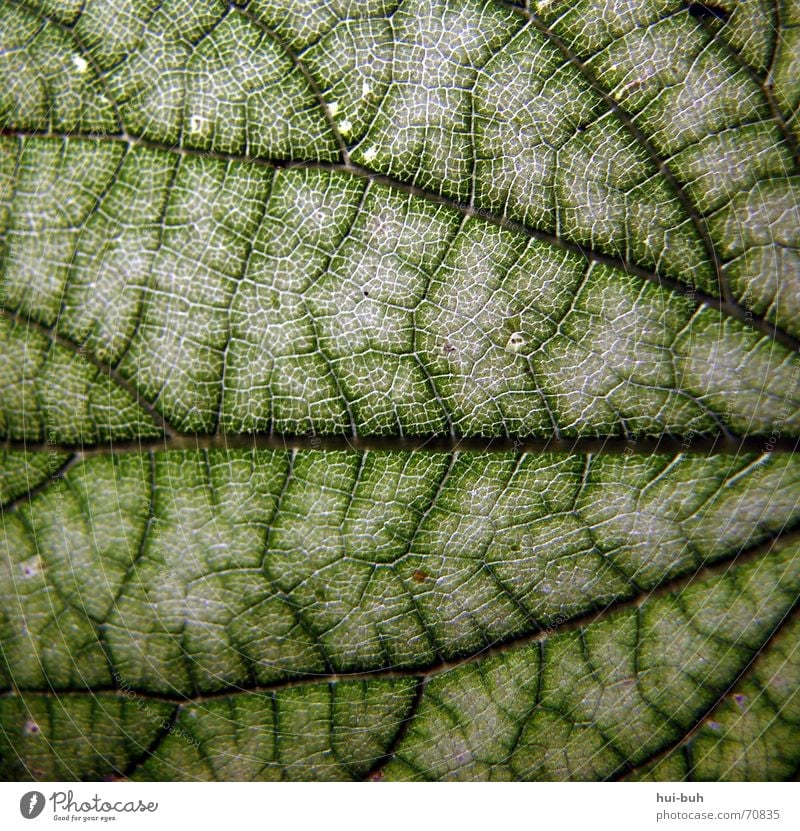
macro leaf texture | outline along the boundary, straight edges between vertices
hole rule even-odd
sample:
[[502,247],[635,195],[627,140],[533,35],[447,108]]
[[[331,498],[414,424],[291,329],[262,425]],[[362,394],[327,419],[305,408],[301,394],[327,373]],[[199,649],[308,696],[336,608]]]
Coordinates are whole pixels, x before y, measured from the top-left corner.
[[0,0],[0,471],[0,777],[9,780],[784,780],[800,773],[800,112],[800,1],[723,0],[712,6],[680,0],[546,0],[530,5],[494,0]]

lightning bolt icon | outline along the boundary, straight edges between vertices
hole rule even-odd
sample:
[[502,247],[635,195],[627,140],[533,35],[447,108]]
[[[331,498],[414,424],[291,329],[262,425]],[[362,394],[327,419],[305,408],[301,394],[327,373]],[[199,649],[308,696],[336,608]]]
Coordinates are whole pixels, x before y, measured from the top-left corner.
[[29,806],[28,813],[30,817],[38,801],[38,795],[35,793],[33,793],[30,798],[29,802]]

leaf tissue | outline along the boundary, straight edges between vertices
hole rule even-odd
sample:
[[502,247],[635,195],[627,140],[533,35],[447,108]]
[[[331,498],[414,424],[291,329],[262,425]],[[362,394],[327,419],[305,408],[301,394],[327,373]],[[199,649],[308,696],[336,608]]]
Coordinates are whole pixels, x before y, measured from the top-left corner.
[[647,0],[239,0],[0,0],[0,505],[0,777],[5,779],[330,780],[777,780],[798,777],[800,761],[800,255],[800,2]]

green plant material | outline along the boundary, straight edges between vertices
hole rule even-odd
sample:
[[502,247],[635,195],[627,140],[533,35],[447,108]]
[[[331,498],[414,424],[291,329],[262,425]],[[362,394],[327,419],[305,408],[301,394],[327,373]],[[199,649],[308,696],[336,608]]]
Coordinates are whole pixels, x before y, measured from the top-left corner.
[[7,779],[786,779],[800,769],[800,454],[800,151],[800,4],[726,1],[723,14],[704,16],[678,0],[513,3],[479,0],[245,2],[0,0],[0,403],[2,539],[0,546],[0,777]]

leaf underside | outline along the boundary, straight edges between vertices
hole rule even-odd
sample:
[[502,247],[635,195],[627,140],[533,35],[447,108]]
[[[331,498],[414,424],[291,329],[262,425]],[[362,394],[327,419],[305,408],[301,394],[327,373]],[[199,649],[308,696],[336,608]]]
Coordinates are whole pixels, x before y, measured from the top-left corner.
[[254,0],[232,4],[210,0],[0,0],[0,471],[0,778],[49,780],[564,779],[739,780],[796,778],[800,769],[800,240],[800,2],[726,0],[707,15],[682,0],[546,0],[532,5],[486,0]]

